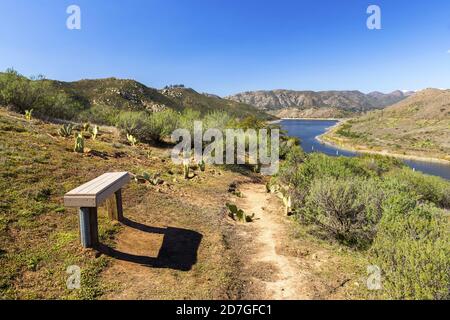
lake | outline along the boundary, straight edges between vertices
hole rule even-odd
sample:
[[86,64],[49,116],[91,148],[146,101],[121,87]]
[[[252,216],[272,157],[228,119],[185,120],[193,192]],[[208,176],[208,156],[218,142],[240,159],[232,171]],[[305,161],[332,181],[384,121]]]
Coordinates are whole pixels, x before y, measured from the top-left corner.
[[[332,156],[346,156],[353,157],[359,155],[357,153],[322,144],[316,139],[316,137],[326,132],[331,127],[335,125],[338,122],[334,120],[283,120],[279,123],[283,129],[287,131],[289,135],[300,138],[302,147],[307,153],[316,152],[320,152]],[[450,165],[416,160],[403,160],[409,167],[427,174],[438,176],[450,180]]]

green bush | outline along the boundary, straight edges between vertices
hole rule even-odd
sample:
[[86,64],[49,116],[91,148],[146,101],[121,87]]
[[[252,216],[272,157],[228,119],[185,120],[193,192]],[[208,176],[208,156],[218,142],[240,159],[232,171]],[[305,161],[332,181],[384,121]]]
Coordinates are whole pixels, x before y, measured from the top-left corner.
[[400,170],[394,170],[386,175],[386,180],[392,179],[403,183],[406,189],[419,195],[420,195],[422,200],[431,202],[444,208],[450,208],[450,183],[442,178],[426,175],[419,172],[415,172],[408,168],[404,168]]
[[354,132],[351,131],[352,126],[350,123],[346,123],[342,125],[341,125],[339,129],[336,132],[336,134],[346,137],[351,138],[355,138],[355,139],[363,137],[363,135],[358,133]]
[[123,130],[129,135],[132,135],[142,142],[161,142],[173,132],[178,126],[180,119],[180,114],[170,109],[166,109],[166,110],[154,113],[142,112],[135,112],[131,111],[125,112],[121,112],[117,118],[116,125]]
[[357,177],[349,177],[338,179],[331,177],[325,177],[321,178],[317,178],[312,184],[306,197],[304,206],[300,211],[304,216],[305,220],[313,223],[317,225],[336,239],[348,245],[360,247],[367,247],[373,239],[376,233],[376,225],[381,218],[384,195],[383,191],[379,188],[379,182],[373,179],[368,179]]
[[279,155],[280,159],[285,160],[287,159],[293,148],[299,148],[300,146],[300,139],[298,138],[294,138],[282,135],[280,137],[280,142]]
[[37,82],[33,82],[21,75],[16,71],[12,69],[8,69],[6,72],[0,75],[0,100],[1,104],[11,107],[15,112],[24,113],[26,109],[31,109],[40,96],[39,87]]
[[53,118],[71,120],[75,120],[78,116],[85,108],[81,103],[73,99],[64,93],[54,93],[51,91],[49,91],[41,98],[38,101],[33,107],[35,110],[37,115],[42,118]]
[[287,152],[285,156],[285,160],[281,164],[277,176],[273,179],[272,183],[278,182],[282,184],[293,188],[294,189],[298,187],[298,182],[302,180],[300,168],[306,158],[306,155],[303,150],[300,146],[294,146]]
[[201,113],[197,111],[190,109],[185,109],[181,115],[180,116],[178,124],[179,128],[188,129],[192,136],[194,132],[194,121],[202,120],[201,119]]
[[443,211],[430,204],[415,206],[409,194],[405,194],[391,198],[385,204],[382,218],[378,228],[378,232],[370,252],[371,262],[381,268],[383,277],[383,294],[386,298],[395,299],[450,299],[450,242],[448,218],[444,216]]
[[210,112],[204,117],[203,122],[203,130],[205,131],[212,128],[213,129],[217,129],[222,131],[226,129],[230,123],[232,119],[229,114],[223,111],[213,111],[211,112]]
[[145,112],[136,112],[128,111],[126,112],[121,112],[117,117],[116,122],[116,126],[125,131],[126,134],[128,134],[139,137],[143,134],[144,129],[146,125],[146,119],[148,118],[148,114]]
[[55,118],[71,120],[81,111],[84,110],[85,106],[64,93],[60,92],[51,86],[50,82],[45,80],[44,77],[40,76],[34,79],[29,79],[21,75],[15,70],[10,69],[0,75],[0,104],[8,106],[13,110],[20,113],[25,113],[25,111],[33,109],[33,115],[40,118]]
[[153,113],[145,119],[144,127],[142,131],[143,137],[141,137],[144,141],[148,141],[161,142],[167,137],[171,135],[173,131],[177,128],[179,121],[180,115],[174,111],[170,109],[166,109],[166,110],[154,113]]
[[396,168],[401,168],[406,166],[401,160],[396,158],[379,155],[362,155],[356,158],[359,165],[366,173],[370,175],[381,176],[386,173]]
[[76,117],[75,120],[81,122],[90,122],[98,124],[114,126],[116,124],[120,111],[117,109],[102,105],[94,105],[89,108],[80,112]]

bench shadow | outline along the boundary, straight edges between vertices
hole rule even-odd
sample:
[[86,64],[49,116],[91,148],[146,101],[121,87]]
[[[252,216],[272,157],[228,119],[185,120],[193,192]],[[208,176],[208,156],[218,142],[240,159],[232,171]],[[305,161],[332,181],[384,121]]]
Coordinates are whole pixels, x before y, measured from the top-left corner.
[[144,256],[131,254],[119,251],[104,244],[100,244],[96,249],[102,253],[113,258],[155,268],[168,268],[176,270],[185,271],[190,271],[197,261],[197,253],[202,239],[202,235],[195,231],[172,227],[162,228],[148,226],[128,219],[124,219],[123,224],[127,226],[144,232],[164,235],[162,244],[157,257]]

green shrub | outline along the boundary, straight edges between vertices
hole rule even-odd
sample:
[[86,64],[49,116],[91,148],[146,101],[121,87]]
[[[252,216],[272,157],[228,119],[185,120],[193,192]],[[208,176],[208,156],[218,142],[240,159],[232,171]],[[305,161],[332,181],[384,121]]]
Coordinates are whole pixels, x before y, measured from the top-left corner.
[[146,119],[149,115],[145,112],[135,112],[129,111],[127,112],[121,112],[117,117],[116,122],[116,126],[125,131],[126,134],[128,134],[139,137],[142,133],[144,129]]
[[25,113],[25,110],[32,108],[39,97],[39,87],[34,83],[25,77],[21,75],[16,71],[12,69],[8,69],[6,72],[0,75],[0,100],[1,104],[11,107],[15,111],[21,113]]
[[386,173],[396,168],[401,168],[406,166],[401,160],[396,158],[379,155],[362,155],[356,158],[359,165],[366,173],[370,175],[381,176]]
[[229,114],[223,111],[213,111],[211,112],[210,112],[204,117],[203,122],[203,130],[205,131],[212,128],[213,129],[217,129],[222,131],[226,129],[230,123],[232,119]]
[[201,119],[201,113],[197,111],[190,109],[185,109],[181,115],[180,114],[179,123],[179,128],[188,129],[192,136],[194,132],[194,121],[202,120]]
[[180,116],[174,111],[170,109],[167,109],[162,111],[153,113],[148,117],[146,118],[144,128],[142,131],[143,138],[146,141],[160,142],[172,134],[173,131],[177,128]]
[[116,125],[120,112],[120,110],[112,108],[107,106],[101,105],[93,105],[88,109],[84,110],[77,114],[75,119],[80,122],[90,122],[105,125],[112,125],[110,126]]
[[46,80],[41,76],[31,79],[29,79],[21,75],[15,70],[10,69],[0,75],[0,104],[5,105],[17,112],[24,114],[26,110],[33,109],[33,113],[36,117],[43,118],[55,118],[71,120],[81,111],[86,107],[82,104],[63,92],[59,92],[57,88],[52,87],[50,82]]
[[379,187],[379,182],[372,179],[368,179],[355,177],[349,177],[337,179],[332,177],[324,177],[322,178],[317,178],[312,184],[301,211],[304,216],[305,220],[316,224],[325,231],[338,240],[346,244],[361,247],[365,247],[370,244],[374,237],[376,232],[376,225],[381,218],[382,209],[382,205],[384,198],[384,194]]
[[355,139],[363,137],[363,135],[355,132],[352,132],[351,129],[352,127],[350,123],[346,123],[342,125],[341,125],[339,129],[336,132],[336,134],[346,137],[351,138],[355,138]]
[[396,180],[402,183],[406,189],[419,195],[423,201],[428,201],[444,208],[450,208],[450,183],[442,178],[426,175],[419,172],[415,172],[408,168],[404,168],[400,170],[394,170],[386,175],[386,180]]
[[415,207],[409,194],[405,194],[390,198],[384,206],[383,216],[379,225],[378,232],[370,252],[371,262],[381,268],[383,277],[383,294],[386,298],[395,299],[449,299],[450,277],[450,242],[448,218],[443,215],[443,211],[430,204],[424,204]]
[[42,118],[53,118],[71,120],[76,120],[79,114],[86,108],[83,104],[76,100],[70,97],[66,94],[61,92],[56,92],[52,89],[46,89],[48,90],[39,100],[33,107],[35,109],[36,115]]
[[277,180],[281,183],[287,186],[297,187],[300,180],[301,182],[301,176],[300,168],[306,158],[306,155],[303,150],[300,146],[293,146],[287,153],[285,156],[285,160],[281,163],[279,172],[275,178]]
[[300,146],[300,140],[301,139],[284,136],[280,136],[280,148],[279,155],[280,159],[286,159],[293,148],[299,148]]
[[171,109],[166,109],[166,110],[154,113],[142,112],[121,112],[117,118],[116,125],[127,133],[136,137],[139,141],[146,142],[161,142],[173,132],[177,128],[180,115]]

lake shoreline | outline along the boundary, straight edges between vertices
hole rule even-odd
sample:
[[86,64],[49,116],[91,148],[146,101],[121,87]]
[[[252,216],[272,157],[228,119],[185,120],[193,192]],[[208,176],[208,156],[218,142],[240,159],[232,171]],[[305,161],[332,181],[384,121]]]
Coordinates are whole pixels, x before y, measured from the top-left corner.
[[282,122],[282,121],[291,120],[295,121],[296,120],[301,120],[320,121],[338,121],[338,123],[349,120],[350,119],[344,118],[279,118],[281,119],[270,121],[269,120],[269,124],[274,124]]
[[331,132],[345,121],[343,120],[341,121],[337,120],[338,121],[335,125],[331,127],[324,133],[316,137],[317,141],[328,146],[347,151],[357,153],[362,153],[380,155],[392,157],[407,160],[411,160],[432,163],[437,163],[441,164],[450,165],[450,161],[443,159],[431,157],[411,155],[400,154],[388,151],[389,150],[377,151],[368,149],[364,146],[356,145],[350,145],[346,144],[340,145],[330,141],[326,140],[326,136],[333,133]]
[[344,121],[350,119],[348,118],[281,118],[280,121],[285,120],[305,120],[328,121]]

